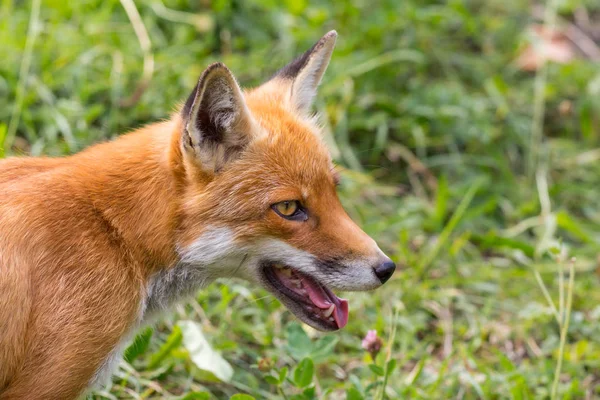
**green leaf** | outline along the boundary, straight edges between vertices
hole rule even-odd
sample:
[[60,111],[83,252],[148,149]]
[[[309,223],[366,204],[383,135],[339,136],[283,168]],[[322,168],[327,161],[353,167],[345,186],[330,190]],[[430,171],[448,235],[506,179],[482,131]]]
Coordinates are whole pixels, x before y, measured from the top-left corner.
[[313,348],[311,340],[301,326],[297,323],[291,323],[287,328],[288,340],[287,349],[293,358],[300,360],[309,355]]
[[284,382],[287,376],[288,372],[288,367],[284,367],[280,370],[279,375],[279,382],[282,383]]
[[365,394],[369,394],[372,391],[378,387],[382,386],[382,384],[383,384],[381,380],[375,380],[375,381],[371,383],[366,386],[364,392]]
[[416,380],[418,379],[422,372],[425,364],[425,360],[421,359],[418,363],[416,367],[408,374],[404,380],[406,385],[409,386],[413,385]]
[[575,237],[580,240],[584,243],[588,243],[592,241],[590,236],[580,222],[563,210],[557,213],[557,223],[559,227],[567,231]]
[[375,364],[369,364],[369,368],[376,374],[383,377],[385,374],[384,369],[379,366]]
[[397,363],[396,359],[391,359],[387,362],[386,366],[385,375],[389,377],[392,373],[395,368]]
[[212,348],[204,336],[200,324],[189,320],[184,320],[178,322],[183,338],[183,345],[188,351],[191,359],[197,367],[204,371],[210,372],[223,382],[229,382],[233,375],[233,369],[229,363],[217,352]]
[[306,399],[311,399],[315,398],[316,392],[316,390],[314,386],[312,386],[310,387],[306,388],[303,390],[303,394]]
[[356,388],[352,387],[346,390],[346,400],[364,400],[364,398],[362,394]]
[[314,347],[310,354],[310,356],[313,360],[317,364],[324,361],[332,354],[336,346],[339,341],[339,337],[334,335],[328,335],[319,339],[314,345]]
[[210,397],[210,393],[206,392],[191,392],[180,398],[179,400],[209,400],[211,396]]
[[471,238],[474,243],[480,246],[484,249],[517,249],[522,251],[527,257],[533,257],[535,253],[535,248],[526,242],[517,240],[515,239],[498,236],[492,232],[490,232],[485,235],[472,234]]
[[434,218],[433,218],[436,229],[441,229],[447,214],[449,192],[447,179],[445,175],[442,175],[438,181]]
[[153,327],[148,327],[135,337],[135,338],[132,344],[125,350],[123,358],[126,362],[131,363],[135,359],[146,352],[148,348],[151,338],[153,334]]
[[264,378],[266,382],[272,385],[278,386],[280,383],[280,381],[275,377],[271,375],[268,375],[264,377]]
[[229,398],[231,399],[229,400],[255,400],[255,398],[254,397],[247,394],[235,394]]
[[294,381],[297,387],[303,388],[311,384],[314,372],[314,364],[312,358],[305,358],[299,363],[294,372]]
[[495,348],[491,351],[498,357],[500,366],[502,367],[504,371],[513,372],[517,370],[517,369],[513,363],[505,354]]
[[151,356],[148,366],[148,369],[153,369],[159,366],[160,363],[176,348],[181,344],[182,340],[182,336],[181,329],[177,326],[175,326],[172,332],[169,336],[166,341],[156,353]]

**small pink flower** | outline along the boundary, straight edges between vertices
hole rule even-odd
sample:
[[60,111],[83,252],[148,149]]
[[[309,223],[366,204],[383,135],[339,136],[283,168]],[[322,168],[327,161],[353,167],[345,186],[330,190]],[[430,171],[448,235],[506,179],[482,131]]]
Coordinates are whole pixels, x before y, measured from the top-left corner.
[[374,361],[381,348],[383,344],[381,339],[377,335],[377,330],[368,330],[367,334],[362,341],[362,348],[369,352]]

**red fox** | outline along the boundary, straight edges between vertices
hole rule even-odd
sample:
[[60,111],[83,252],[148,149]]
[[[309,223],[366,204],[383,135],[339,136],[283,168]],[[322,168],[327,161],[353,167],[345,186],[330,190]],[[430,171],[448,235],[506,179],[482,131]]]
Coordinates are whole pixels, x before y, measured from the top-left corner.
[[188,100],[169,121],[154,124],[65,158],[10,158],[0,162],[0,399],[73,399],[83,394],[87,388],[109,377],[124,345],[141,325],[146,324],[176,302],[187,298],[216,278],[234,276],[248,280],[268,290],[302,321],[322,331],[340,330],[348,321],[348,301],[337,297],[331,290],[373,290],[388,281],[396,266],[345,213],[336,194],[337,179],[332,162],[310,109],[317,88],[329,62],[338,34],[331,30],[306,52],[256,89],[242,91],[229,69],[219,62],[205,69]]

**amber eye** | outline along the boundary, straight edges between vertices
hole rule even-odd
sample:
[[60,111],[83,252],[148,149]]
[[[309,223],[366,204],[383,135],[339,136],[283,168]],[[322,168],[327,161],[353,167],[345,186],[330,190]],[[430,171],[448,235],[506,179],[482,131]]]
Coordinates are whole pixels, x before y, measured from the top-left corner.
[[276,203],[274,206],[276,210],[281,216],[288,217],[293,215],[299,209],[299,205],[297,201],[281,201],[283,202]]
[[271,206],[274,211],[279,215],[284,218],[292,220],[298,220],[303,221],[307,219],[307,215],[305,211],[301,206],[299,201],[295,200],[289,200],[276,203]]

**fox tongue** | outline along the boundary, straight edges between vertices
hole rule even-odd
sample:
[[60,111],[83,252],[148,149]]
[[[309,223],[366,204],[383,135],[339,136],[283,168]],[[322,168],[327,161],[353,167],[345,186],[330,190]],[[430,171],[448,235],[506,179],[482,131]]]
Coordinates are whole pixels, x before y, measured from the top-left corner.
[[337,325],[341,329],[347,324],[349,315],[348,305],[348,301],[345,299],[336,298],[339,302],[339,304],[336,304],[333,315]]
[[317,283],[307,279],[303,281],[303,288],[305,289],[314,305],[321,309],[328,309],[333,303],[334,307],[332,315],[339,329],[343,328],[347,324],[348,318],[348,301],[345,299],[338,298],[332,291],[327,288],[323,287]]

